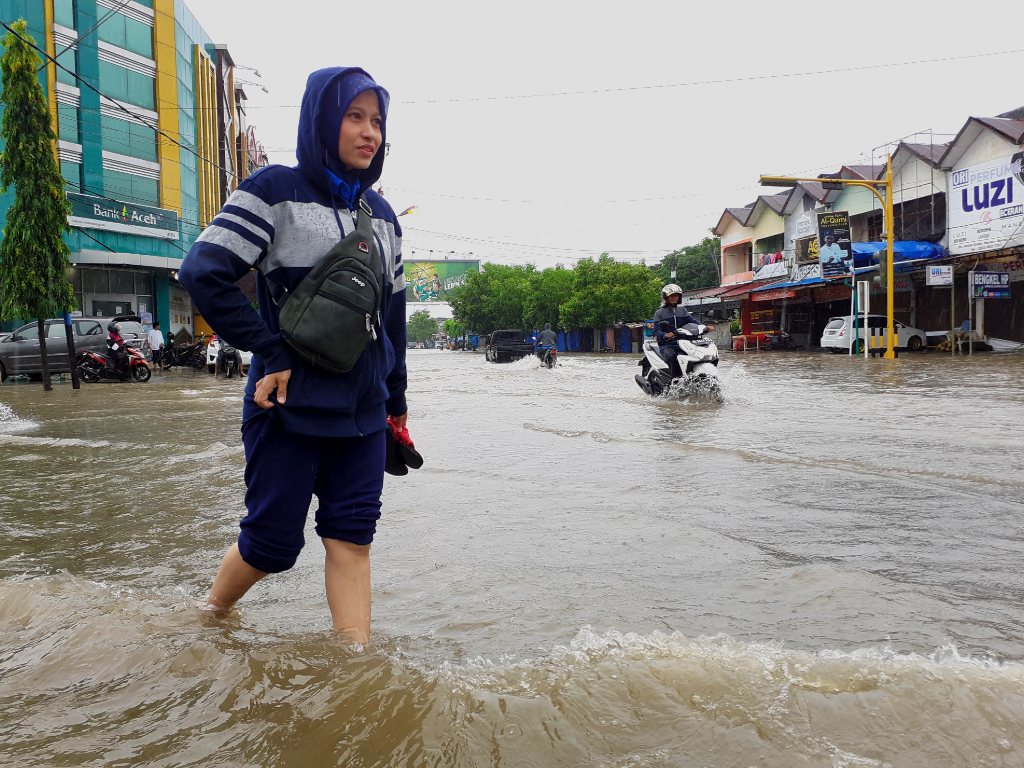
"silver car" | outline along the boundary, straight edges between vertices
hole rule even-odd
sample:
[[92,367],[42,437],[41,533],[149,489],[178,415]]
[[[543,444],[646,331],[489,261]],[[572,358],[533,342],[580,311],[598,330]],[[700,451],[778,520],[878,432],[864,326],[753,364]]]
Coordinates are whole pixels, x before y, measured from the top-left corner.
[[[25,375],[32,379],[41,379],[42,369],[37,322],[32,322],[17,329],[0,341],[0,383],[10,376]],[[88,317],[71,317],[76,353],[88,349],[102,353],[106,351],[106,327],[112,318]],[[63,373],[71,370],[63,318],[45,320],[45,332],[47,356],[50,373]],[[118,319],[122,337],[129,344],[145,354],[148,350],[145,330],[137,320]]]

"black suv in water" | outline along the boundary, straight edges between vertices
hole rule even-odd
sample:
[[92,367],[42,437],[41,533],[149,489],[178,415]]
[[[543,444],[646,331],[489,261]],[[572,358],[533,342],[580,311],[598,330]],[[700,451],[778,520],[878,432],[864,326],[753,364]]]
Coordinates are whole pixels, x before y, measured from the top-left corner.
[[[17,329],[7,338],[0,340],[0,382],[5,381],[8,376],[25,375],[38,380],[42,373],[37,322],[32,322]],[[113,318],[91,317],[71,317],[76,353],[86,349],[102,353],[106,351],[106,326]],[[70,372],[66,335],[63,319],[47,319],[45,325],[47,356],[51,374]],[[145,330],[136,317],[118,316],[117,320],[123,337],[127,343],[146,354],[148,346]]]
[[504,363],[513,361],[534,354],[534,343],[526,339],[523,331],[516,329],[494,330],[490,335],[485,350],[485,359],[494,363]]

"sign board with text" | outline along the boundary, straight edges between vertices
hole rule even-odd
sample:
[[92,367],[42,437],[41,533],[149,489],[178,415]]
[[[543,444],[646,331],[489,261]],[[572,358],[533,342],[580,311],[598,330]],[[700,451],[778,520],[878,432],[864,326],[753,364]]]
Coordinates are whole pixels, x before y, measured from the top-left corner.
[[1022,167],[1024,151],[1015,154],[954,170],[948,174],[948,200],[949,252],[955,255],[1007,249],[1024,243],[1024,171]]
[[974,270],[969,273],[969,285],[971,298],[1010,298],[1010,275],[1005,272],[992,272],[980,270]]
[[926,285],[931,286],[949,286],[953,284],[953,265],[929,265],[926,269]]
[[847,211],[830,211],[817,213],[817,221],[819,252],[819,261],[821,265],[822,275],[826,279],[848,275],[851,271],[852,257],[849,215]]
[[68,218],[68,223],[74,227],[132,234],[168,240],[179,240],[178,225],[178,213],[173,210],[137,205],[103,197],[68,192],[67,197],[71,205],[71,214]]

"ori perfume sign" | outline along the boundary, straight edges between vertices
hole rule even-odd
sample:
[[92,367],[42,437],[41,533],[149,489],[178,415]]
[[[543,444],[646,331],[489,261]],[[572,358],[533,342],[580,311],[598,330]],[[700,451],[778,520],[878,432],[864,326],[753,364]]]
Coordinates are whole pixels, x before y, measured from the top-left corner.
[[1022,168],[1024,152],[1018,152],[1012,155],[954,170],[949,175],[949,252],[955,255],[1000,250],[1024,243],[1024,233],[1021,226],[1024,221],[1024,172]]

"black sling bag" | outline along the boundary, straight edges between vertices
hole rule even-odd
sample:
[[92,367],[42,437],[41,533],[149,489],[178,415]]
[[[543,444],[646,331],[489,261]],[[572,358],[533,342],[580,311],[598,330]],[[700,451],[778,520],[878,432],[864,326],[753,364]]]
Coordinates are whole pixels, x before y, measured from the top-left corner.
[[[368,342],[376,339],[380,321],[382,262],[376,246],[372,225],[372,210],[360,196],[357,213],[356,229],[334,246],[294,289],[275,302],[279,308],[279,325],[283,339],[302,359],[316,367],[335,373],[344,373],[353,369]],[[340,218],[335,208],[335,216],[343,235]]]

